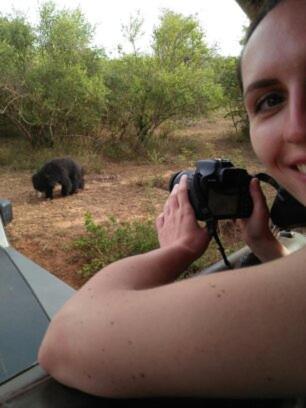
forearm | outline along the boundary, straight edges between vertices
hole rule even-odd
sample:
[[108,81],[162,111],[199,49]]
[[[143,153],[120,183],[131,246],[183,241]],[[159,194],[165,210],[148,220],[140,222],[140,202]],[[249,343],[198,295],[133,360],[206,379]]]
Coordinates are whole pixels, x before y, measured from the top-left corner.
[[273,236],[270,240],[266,240],[266,241],[261,240],[257,242],[253,242],[249,245],[253,252],[261,261],[262,262],[268,262],[287,255],[290,253],[288,249],[280,242]]
[[109,265],[100,271],[93,279],[98,280],[105,289],[109,288],[116,289],[134,289],[136,290],[149,288],[166,284],[175,280],[189,265],[194,259],[194,255],[184,247],[171,247],[161,248],[142,254],[122,259]]

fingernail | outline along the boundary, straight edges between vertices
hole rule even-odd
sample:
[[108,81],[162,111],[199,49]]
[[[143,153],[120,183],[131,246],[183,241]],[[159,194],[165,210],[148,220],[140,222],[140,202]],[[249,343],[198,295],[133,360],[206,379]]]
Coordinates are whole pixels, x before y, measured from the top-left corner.
[[251,181],[250,186],[252,190],[253,188],[253,190],[257,188],[259,181],[257,178],[253,178]]

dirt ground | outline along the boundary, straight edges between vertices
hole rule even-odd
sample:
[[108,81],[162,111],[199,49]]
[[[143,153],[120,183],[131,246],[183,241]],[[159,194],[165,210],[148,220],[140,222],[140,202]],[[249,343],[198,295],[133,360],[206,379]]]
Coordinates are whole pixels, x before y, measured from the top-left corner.
[[[54,200],[47,200],[42,197],[38,197],[31,184],[31,172],[12,172],[1,168],[0,198],[12,200],[14,218],[12,223],[7,227],[7,231],[10,243],[19,251],[75,288],[79,287],[85,282],[78,273],[82,265],[77,252],[72,247],[72,240],[84,232],[84,214],[88,210],[96,221],[104,221],[110,214],[121,220],[152,216],[156,216],[161,210],[168,193],[166,189],[167,182],[172,172],[181,169],[176,166],[150,164],[144,165],[137,165],[129,163],[122,164],[106,162],[100,174],[87,174],[85,189],[77,194],[62,198],[57,190]],[[214,124],[207,121],[196,126],[191,130],[204,137],[206,143],[217,144],[221,153],[228,148],[222,137],[224,126]],[[148,187],[148,182],[158,176],[159,180],[164,180],[164,184],[159,187]],[[198,158],[205,158],[201,152]]]

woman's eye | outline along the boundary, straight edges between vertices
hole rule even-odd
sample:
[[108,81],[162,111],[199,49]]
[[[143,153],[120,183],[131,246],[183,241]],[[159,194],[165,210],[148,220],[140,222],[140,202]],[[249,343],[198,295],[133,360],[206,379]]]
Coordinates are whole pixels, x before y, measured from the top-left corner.
[[276,106],[283,103],[284,99],[283,95],[277,94],[270,94],[261,98],[256,102],[254,111],[256,112],[254,113],[263,112],[272,109]]

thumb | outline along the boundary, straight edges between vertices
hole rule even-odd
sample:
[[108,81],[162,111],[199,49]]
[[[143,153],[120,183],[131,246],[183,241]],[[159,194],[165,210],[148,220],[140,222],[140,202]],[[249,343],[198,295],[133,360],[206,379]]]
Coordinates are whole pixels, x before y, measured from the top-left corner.
[[253,202],[254,207],[253,212],[255,214],[262,214],[263,210],[265,212],[269,210],[267,205],[266,198],[260,186],[259,180],[257,178],[253,178],[250,183],[250,192]]

